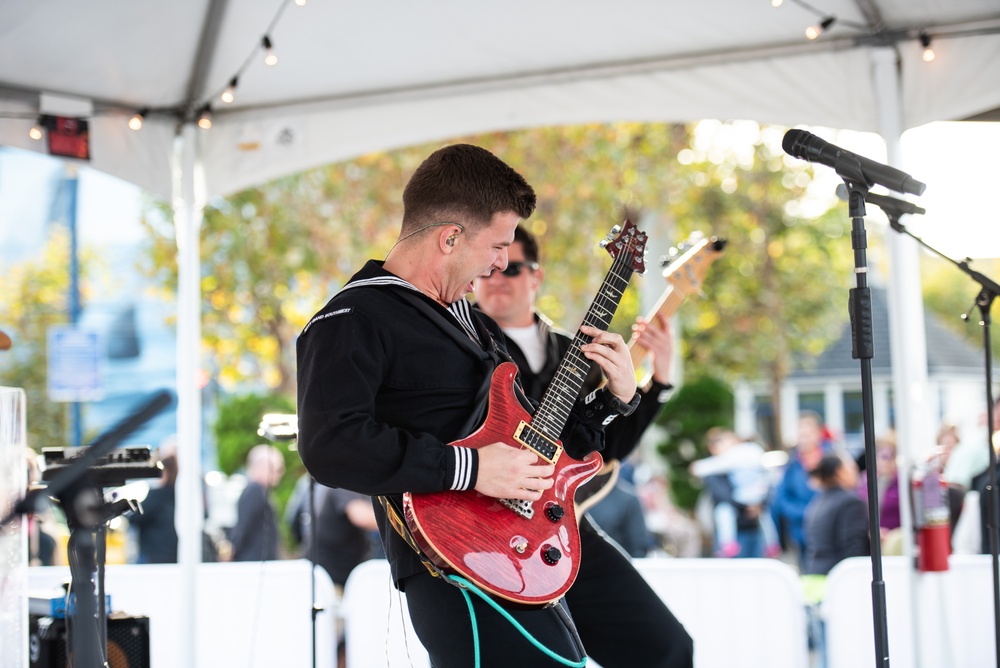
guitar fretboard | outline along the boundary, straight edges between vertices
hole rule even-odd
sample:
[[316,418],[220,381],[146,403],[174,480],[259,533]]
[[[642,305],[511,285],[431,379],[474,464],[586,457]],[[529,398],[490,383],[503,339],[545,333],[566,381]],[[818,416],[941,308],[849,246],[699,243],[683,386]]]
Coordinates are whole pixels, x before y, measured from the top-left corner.
[[[554,440],[558,438],[567,421],[585,380],[592,362],[582,354],[581,347],[592,339],[578,330],[558,369],[543,396],[541,402],[532,419],[531,426],[540,431],[547,437]],[[583,325],[589,325],[607,331],[633,273],[633,259],[630,253],[622,252],[617,256],[602,285],[583,319]]]

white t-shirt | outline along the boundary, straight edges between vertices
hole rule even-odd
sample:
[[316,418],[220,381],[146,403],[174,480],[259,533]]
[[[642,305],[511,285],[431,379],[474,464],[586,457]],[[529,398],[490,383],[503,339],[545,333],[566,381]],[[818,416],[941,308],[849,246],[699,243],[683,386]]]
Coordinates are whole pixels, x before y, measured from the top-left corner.
[[503,328],[504,335],[514,342],[524,354],[532,373],[538,373],[542,368],[545,362],[545,345],[538,331],[537,322],[525,327],[517,327]]

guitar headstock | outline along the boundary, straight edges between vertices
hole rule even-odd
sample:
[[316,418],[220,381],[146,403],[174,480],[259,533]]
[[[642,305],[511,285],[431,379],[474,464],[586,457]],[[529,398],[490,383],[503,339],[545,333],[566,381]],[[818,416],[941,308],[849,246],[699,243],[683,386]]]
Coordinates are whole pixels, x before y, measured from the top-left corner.
[[672,285],[674,290],[686,294],[699,291],[710,266],[720,255],[726,244],[726,240],[714,236],[706,237],[701,232],[695,232],[684,242],[661,259],[661,265],[664,265],[663,275]]
[[630,264],[633,271],[639,273],[645,273],[645,258],[647,235],[636,228],[630,219],[626,219],[622,226],[615,225],[605,239],[601,241],[600,245],[607,250],[616,261],[621,257]]

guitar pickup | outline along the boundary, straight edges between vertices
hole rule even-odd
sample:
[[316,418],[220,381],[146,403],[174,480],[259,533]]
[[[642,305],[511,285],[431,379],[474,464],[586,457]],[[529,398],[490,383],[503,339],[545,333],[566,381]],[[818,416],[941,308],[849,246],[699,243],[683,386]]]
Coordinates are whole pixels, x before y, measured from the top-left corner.
[[513,436],[516,441],[535,452],[539,456],[554,465],[557,462],[562,451],[561,445],[556,441],[548,437],[539,431],[533,428],[529,423],[521,421]]

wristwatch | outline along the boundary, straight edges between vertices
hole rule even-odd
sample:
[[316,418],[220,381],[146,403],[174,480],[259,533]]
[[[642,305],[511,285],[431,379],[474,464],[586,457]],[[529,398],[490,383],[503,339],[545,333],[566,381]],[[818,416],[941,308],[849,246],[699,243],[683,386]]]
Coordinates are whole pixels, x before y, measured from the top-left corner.
[[627,416],[633,413],[638,406],[642,398],[640,392],[635,392],[631,401],[627,403],[622,401],[616,396],[605,388],[607,406],[621,416]]

